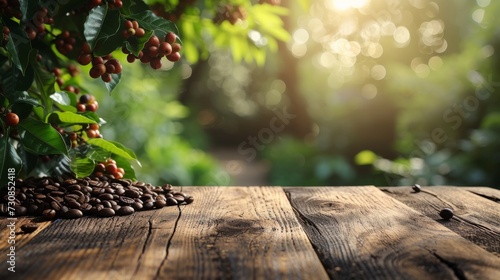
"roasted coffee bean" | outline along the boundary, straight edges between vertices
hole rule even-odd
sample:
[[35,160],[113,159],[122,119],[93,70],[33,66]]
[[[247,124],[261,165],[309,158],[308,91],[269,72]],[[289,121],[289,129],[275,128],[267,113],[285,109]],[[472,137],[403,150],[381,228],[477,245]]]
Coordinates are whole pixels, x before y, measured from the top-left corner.
[[136,198],[140,197],[140,196],[139,192],[131,189],[129,189],[125,191],[124,196],[132,198]]
[[39,193],[35,195],[35,199],[45,200],[46,199],[46,195],[44,194]]
[[56,211],[60,211],[62,206],[61,205],[60,203],[54,200],[54,202],[53,200],[50,204],[53,210],[54,209]]
[[154,202],[150,201],[149,202],[145,202],[143,205],[143,209],[145,210],[149,210],[154,208]]
[[67,201],[66,205],[70,208],[75,209],[79,209],[81,206],[81,204],[75,200],[69,200],[71,201]]
[[97,204],[101,203],[101,200],[97,198],[93,197],[94,198],[90,198],[88,203],[92,205],[93,206],[97,205]]
[[194,201],[194,197],[193,196],[189,196],[185,198],[185,202],[188,204],[190,204]]
[[119,203],[122,205],[130,205],[134,203],[136,201],[132,198],[124,196],[120,196],[119,199]]
[[38,212],[39,207],[38,205],[32,204],[30,206],[29,204],[28,210],[28,214],[33,215],[34,215],[38,214],[39,210]]
[[143,182],[137,181],[139,182],[137,182],[133,185],[138,186],[145,186],[145,183]]
[[98,198],[102,201],[103,200],[113,200],[113,195],[108,193],[102,193],[104,194],[100,194]]
[[64,217],[70,219],[74,219],[83,217],[83,212],[81,210],[77,209],[71,209],[64,213]]
[[45,209],[42,213],[42,214],[46,219],[50,219],[50,220],[55,218],[56,216],[56,211],[52,209]]
[[445,220],[450,220],[453,216],[454,214],[452,209],[450,208],[443,208],[439,213],[440,217],[444,219]]
[[63,213],[65,213],[69,211],[70,210],[67,206],[63,205],[61,208],[60,212]]
[[135,202],[131,204],[131,207],[135,209],[133,210],[139,211],[143,209],[143,204],[138,202]]
[[51,193],[51,196],[57,197],[55,196],[60,197],[61,197],[65,195],[65,193],[61,191],[51,191],[50,195]]
[[81,210],[85,212],[85,211],[89,211],[92,207],[93,206],[87,203],[83,203],[80,207]]
[[171,197],[173,197],[173,194],[172,193],[169,193],[165,194],[165,196],[166,198]]
[[37,230],[38,229],[38,225],[33,223],[29,223],[21,225],[21,230],[26,233],[31,233]]
[[154,202],[154,206],[157,208],[162,208],[166,206],[167,206],[167,202],[163,200],[157,200]]
[[75,201],[79,199],[79,196],[75,194],[67,194],[69,195],[65,195],[64,198],[65,201],[71,200],[75,200]]
[[416,193],[420,192],[421,190],[421,186],[418,184],[416,184],[412,186],[413,191]]
[[59,191],[59,187],[52,185],[46,185],[45,188],[46,190],[51,191]]
[[122,206],[121,208],[116,211],[116,214],[121,216],[133,214],[135,211],[133,207],[129,206]]
[[178,205],[178,201],[174,198],[172,197],[168,197],[166,200],[166,204],[169,206],[171,206]]
[[19,193],[18,195],[17,193],[17,198],[21,201],[27,200],[26,199],[26,195],[23,193]]
[[99,211],[105,208],[103,205],[104,204],[98,204],[96,206],[95,204],[95,208],[98,210],[96,211]]
[[113,205],[109,202],[111,201],[105,200],[104,200],[100,203],[106,208],[111,208],[112,206]]
[[115,192],[116,191],[112,188],[108,187],[107,186],[104,190],[105,193],[114,194]]
[[115,215],[115,211],[111,208],[104,208],[100,210],[97,213],[98,216],[105,217],[111,217]]
[[115,211],[115,212],[122,207],[122,206],[115,204],[114,206],[113,204],[111,208]]
[[66,190],[71,192],[76,190],[80,191],[81,190],[81,186],[77,184],[73,184],[75,185],[71,185],[67,187],[66,186]]
[[27,214],[27,208],[23,206],[22,206],[18,205],[20,206],[15,206],[14,208],[15,212],[15,216],[23,216]]
[[173,198],[178,201],[179,204],[185,201],[185,197],[181,195],[174,195]]
[[124,194],[125,193],[125,189],[123,187],[121,188],[116,189],[115,194],[119,195],[120,196]]
[[7,214],[8,210],[8,208],[7,204],[2,204],[4,203],[0,204],[0,214],[5,215],[3,214]]

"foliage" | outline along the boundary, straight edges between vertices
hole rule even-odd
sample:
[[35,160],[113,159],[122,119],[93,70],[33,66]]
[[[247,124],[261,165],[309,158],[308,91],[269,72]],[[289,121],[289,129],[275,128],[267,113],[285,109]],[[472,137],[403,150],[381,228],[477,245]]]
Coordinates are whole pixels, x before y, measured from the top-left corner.
[[[267,49],[275,50],[276,40],[288,40],[288,33],[282,28],[279,16],[286,13],[285,9],[268,4],[253,4],[247,1],[226,1],[222,3],[210,1],[156,1],[146,4],[140,0],[104,1],[99,0],[85,1],[72,0],[61,3],[57,1],[12,1],[1,5],[3,36],[0,48],[1,80],[0,104],[2,117],[0,132],[0,163],[1,171],[0,186],[6,185],[7,177],[6,170],[14,168],[17,177],[50,175],[54,176],[71,172],[79,178],[104,171],[99,169],[99,164],[104,162],[116,164],[122,169],[115,176],[136,179],[134,167],[140,166],[135,152],[117,141],[105,140],[99,130],[107,123],[96,111],[100,104],[93,98],[96,93],[88,90],[78,72],[84,70],[94,79],[101,78],[110,94],[120,82],[122,69],[121,61],[140,61],[156,69],[163,67],[161,59],[164,55],[171,63],[180,60],[181,39],[178,34],[183,32],[183,47],[187,60],[192,63],[205,56],[213,46],[231,48],[234,58],[263,63]],[[210,160],[202,160],[195,172],[206,174],[208,169],[202,166]],[[11,117],[13,113],[18,117],[19,123]],[[185,176],[201,177],[194,173]]]

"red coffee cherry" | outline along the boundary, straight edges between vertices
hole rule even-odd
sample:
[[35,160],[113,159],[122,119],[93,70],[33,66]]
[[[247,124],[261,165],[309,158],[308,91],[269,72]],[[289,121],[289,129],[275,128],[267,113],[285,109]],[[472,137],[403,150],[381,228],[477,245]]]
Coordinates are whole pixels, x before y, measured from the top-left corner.
[[4,120],[7,126],[16,126],[19,122],[19,118],[17,114],[10,112],[5,115]]

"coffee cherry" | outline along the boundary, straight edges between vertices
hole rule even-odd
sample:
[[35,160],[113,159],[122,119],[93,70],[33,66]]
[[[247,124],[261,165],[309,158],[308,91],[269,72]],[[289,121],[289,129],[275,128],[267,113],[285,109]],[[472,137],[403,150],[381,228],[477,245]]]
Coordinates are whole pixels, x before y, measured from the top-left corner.
[[7,126],[16,126],[19,122],[19,118],[17,114],[10,112],[5,115],[4,120]]
[[444,219],[445,220],[450,220],[453,216],[454,214],[452,209],[450,208],[443,208],[439,213],[440,217]]
[[97,131],[92,129],[87,129],[89,130],[86,130],[87,137],[90,138],[95,138],[99,135]]
[[89,127],[89,129],[97,130],[101,127],[97,124],[90,124]]
[[172,52],[179,52],[181,49],[181,45],[177,43],[173,43],[172,45],[171,43],[172,48]]
[[175,52],[171,53],[171,54],[167,56],[167,59],[170,61],[175,62],[179,61],[181,57],[179,53],[178,52]]
[[150,62],[150,66],[154,69],[157,70],[155,69],[160,69],[162,65],[161,59],[156,57],[157,58],[153,58]]
[[57,67],[55,67],[52,71],[56,77],[60,77],[62,73],[61,69]]
[[131,53],[127,55],[127,60],[129,63],[133,63],[136,59],[134,55]]
[[97,107],[96,104],[87,104],[85,107],[86,111],[96,112],[97,111]]
[[171,32],[170,32],[166,34],[165,38],[165,42],[170,43],[168,44],[172,44],[176,41],[176,37],[175,33]]
[[85,104],[89,103],[90,99],[90,95],[88,94],[84,94],[80,96],[79,101],[81,104]]
[[117,172],[120,172],[121,174],[125,174],[125,170],[123,168],[119,167],[118,169],[117,167]]
[[98,163],[95,168],[96,171],[100,172],[104,172],[106,171],[106,167],[104,163]]
[[166,56],[171,54],[172,52],[172,47],[170,43],[166,42],[162,42],[159,46],[159,51],[161,55]]
[[117,171],[117,165],[112,163],[113,164],[108,164],[106,167],[106,172],[112,174],[116,173]]
[[87,105],[83,104],[80,103],[76,105],[77,111],[80,112],[85,112],[86,110],[86,106]]
[[101,77],[101,78],[104,82],[108,83],[112,81],[112,77],[111,74],[107,73],[104,73]]
[[114,172],[116,173],[112,173],[116,180],[117,179],[122,179],[124,175],[123,173],[119,172]]
[[93,79],[97,78],[101,76],[105,73],[106,73],[106,69],[105,65],[101,63],[102,64],[96,64],[90,69],[89,74]]
[[148,44],[151,46],[155,46],[158,47],[160,43],[160,41],[158,37],[156,36],[151,36],[147,43]]
[[115,164],[116,166],[116,161],[111,158],[109,158],[106,160],[106,164]]
[[141,36],[142,38],[145,34],[145,30],[142,28],[138,28],[136,29],[136,33],[135,35],[140,38]]
[[77,61],[82,65],[88,65],[92,60],[92,55],[90,54],[82,54],[78,57]]

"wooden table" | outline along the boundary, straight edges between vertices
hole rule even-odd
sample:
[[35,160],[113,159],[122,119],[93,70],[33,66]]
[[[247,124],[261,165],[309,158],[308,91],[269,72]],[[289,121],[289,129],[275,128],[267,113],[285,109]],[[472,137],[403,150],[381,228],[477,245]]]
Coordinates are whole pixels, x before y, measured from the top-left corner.
[[[482,187],[428,187],[415,194],[410,187],[363,187],[183,187],[183,191],[195,197],[195,202],[189,205],[135,213],[131,216],[107,218],[86,217],[74,220],[58,220],[41,223],[39,229],[29,234],[16,233],[16,273],[8,272],[5,259],[8,252],[6,218],[1,218],[1,250],[0,279],[257,279],[500,279],[500,190]],[[439,218],[438,211],[444,207],[453,207],[455,215],[449,222]],[[24,217],[15,221],[18,228],[32,218]]]

